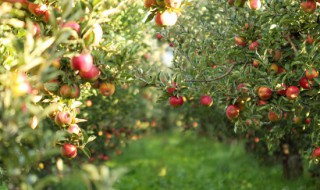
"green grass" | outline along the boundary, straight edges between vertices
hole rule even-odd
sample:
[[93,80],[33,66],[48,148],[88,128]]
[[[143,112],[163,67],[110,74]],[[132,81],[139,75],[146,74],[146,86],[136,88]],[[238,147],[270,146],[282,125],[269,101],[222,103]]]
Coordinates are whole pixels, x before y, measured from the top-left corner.
[[303,178],[297,180],[289,181],[283,179],[281,166],[260,166],[253,156],[249,155],[245,152],[242,144],[236,143],[229,145],[219,143],[203,138],[194,137],[190,134],[172,133],[167,133],[148,136],[141,140],[132,142],[128,148],[124,150],[124,154],[116,158],[107,164],[111,167],[119,167],[124,166],[128,168],[129,172],[125,175],[121,177],[114,187],[118,190],[230,190],[245,190],[249,189],[260,190],[310,190],[315,189],[313,182],[306,174]]

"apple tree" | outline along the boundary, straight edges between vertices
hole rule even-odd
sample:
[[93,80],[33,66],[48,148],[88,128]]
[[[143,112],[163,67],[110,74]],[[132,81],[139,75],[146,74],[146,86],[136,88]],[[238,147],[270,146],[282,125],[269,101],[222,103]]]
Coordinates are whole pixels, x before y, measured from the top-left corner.
[[[167,38],[174,42],[174,57],[171,78],[178,90],[175,95],[175,99],[169,100],[171,105],[184,106],[180,97],[197,97],[199,102],[202,95],[210,96],[213,100],[215,106],[225,110],[225,117],[234,124],[234,131],[253,136],[252,140],[267,145],[270,155],[278,149],[284,169],[284,177],[293,178],[301,175],[303,170],[301,155],[313,162],[318,162],[319,153],[318,104],[319,81],[318,77],[319,63],[318,33],[319,23],[319,13],[317,2],[313,0],[301,1],[245,0],[225,1],[220,0],[216,1],[203,1],[195,2],[186,8],[188,13],[183,15],[174,26],[163,28],[160,32]],[[161,88],[168,88],[168,85]]]
[[[0,160],[1,176],[9,187],[25,189],[33,187],[44,188],[48,184],[58,183],[81,163],[88,162],[92,153],[101,151],[97,156],[105,154],[102,150],[95,150],[87,147],[95,141],[99,144],[100,130],[106,131],[109,127],[121,132],[124,128],[130,140],[130,134],[137,121],[143,117],[150,126],[153,121],[152,109],[137,100],[135,106],[127,107],[131,103],[126,101],[138,96],[138,87],[134,84],[139,73],[139,68],[148,63],[145,56],[148,50],[147,38],[143,35],[143,31],[149,31],[142,21],[146,14],[142,10],[142,2],[113,0],[109,1],[37,1],[33,2],[25,0],[1,0],[0,5],[0,69],[0,137],[1,141]],[[151,110],[147,116],[140,112],[129,119],[128,112],[146,108]],[[143,133],[147,127],[136,127],[136,133]],[[85,165],[80,170],[79,175],[86,175]],[[92,181],[86,185],[99,185],[100,181]]]

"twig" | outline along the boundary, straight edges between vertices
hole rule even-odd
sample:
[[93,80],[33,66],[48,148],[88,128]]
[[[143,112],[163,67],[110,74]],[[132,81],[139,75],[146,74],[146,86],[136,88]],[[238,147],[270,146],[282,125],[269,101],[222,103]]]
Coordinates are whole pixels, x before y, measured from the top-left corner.
[[185,82],[210,82],[221,79],[225,77],[229,74],[230,74],[234,67],[235,67],[236,63],[234,63],[227,71],[227,72],[220,76],[210,79],[206,80],[207,79],[201,80],[185,80]]
[[290,34],[288,34],[287,39],[288,43],[289,42],[295,53],[299,52],[298,51],[295,45],[292,41],[290,37]]

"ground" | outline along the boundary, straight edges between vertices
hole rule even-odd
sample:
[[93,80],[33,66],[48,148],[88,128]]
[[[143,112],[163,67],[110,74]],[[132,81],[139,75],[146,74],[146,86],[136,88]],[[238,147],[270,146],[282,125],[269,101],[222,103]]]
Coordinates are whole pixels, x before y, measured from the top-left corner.
[[260,166],[256,159],[251,155],[246,153],[241,142],[236,141],[230,144],[217,143],[209,139],[196,137],[193,133],[180,133],[172,132],[147,136],[143,139],[133,142],[123,151],[123,155],[119,156],[108,162],[109,167],[124,167],[128,168],[128,173],[120,178],[114,187],[118,190],[219,190],[247,189],[270,190],[311,190],[315,188],[313,182],[305,171],[305,176],[299,180],[287,181],[282,178],[281,169],[281,165],[267,166]]

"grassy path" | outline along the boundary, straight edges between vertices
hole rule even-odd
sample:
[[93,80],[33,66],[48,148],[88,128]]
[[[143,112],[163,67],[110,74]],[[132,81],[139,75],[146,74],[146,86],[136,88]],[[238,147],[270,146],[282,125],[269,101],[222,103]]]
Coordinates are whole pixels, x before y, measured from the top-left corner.
[[269,167],[261,167],[252,156],[246,154],[241,144],[237,144],[227,145],[213,142],[203,138],[197,138],[187,134],[167,133],[164,134],[152,135],[135,142],[131,142],[130,146],[125,150],[123,154],[107,164],[111,167],[126,166],[130,171],[120,179],[114,187],[118,190],[230,190],[250,189],[259,190],[310,190],[315,189],[311,180],[306,176],[301,179],[293,181],[286,181],[281,178],[281,166]]

